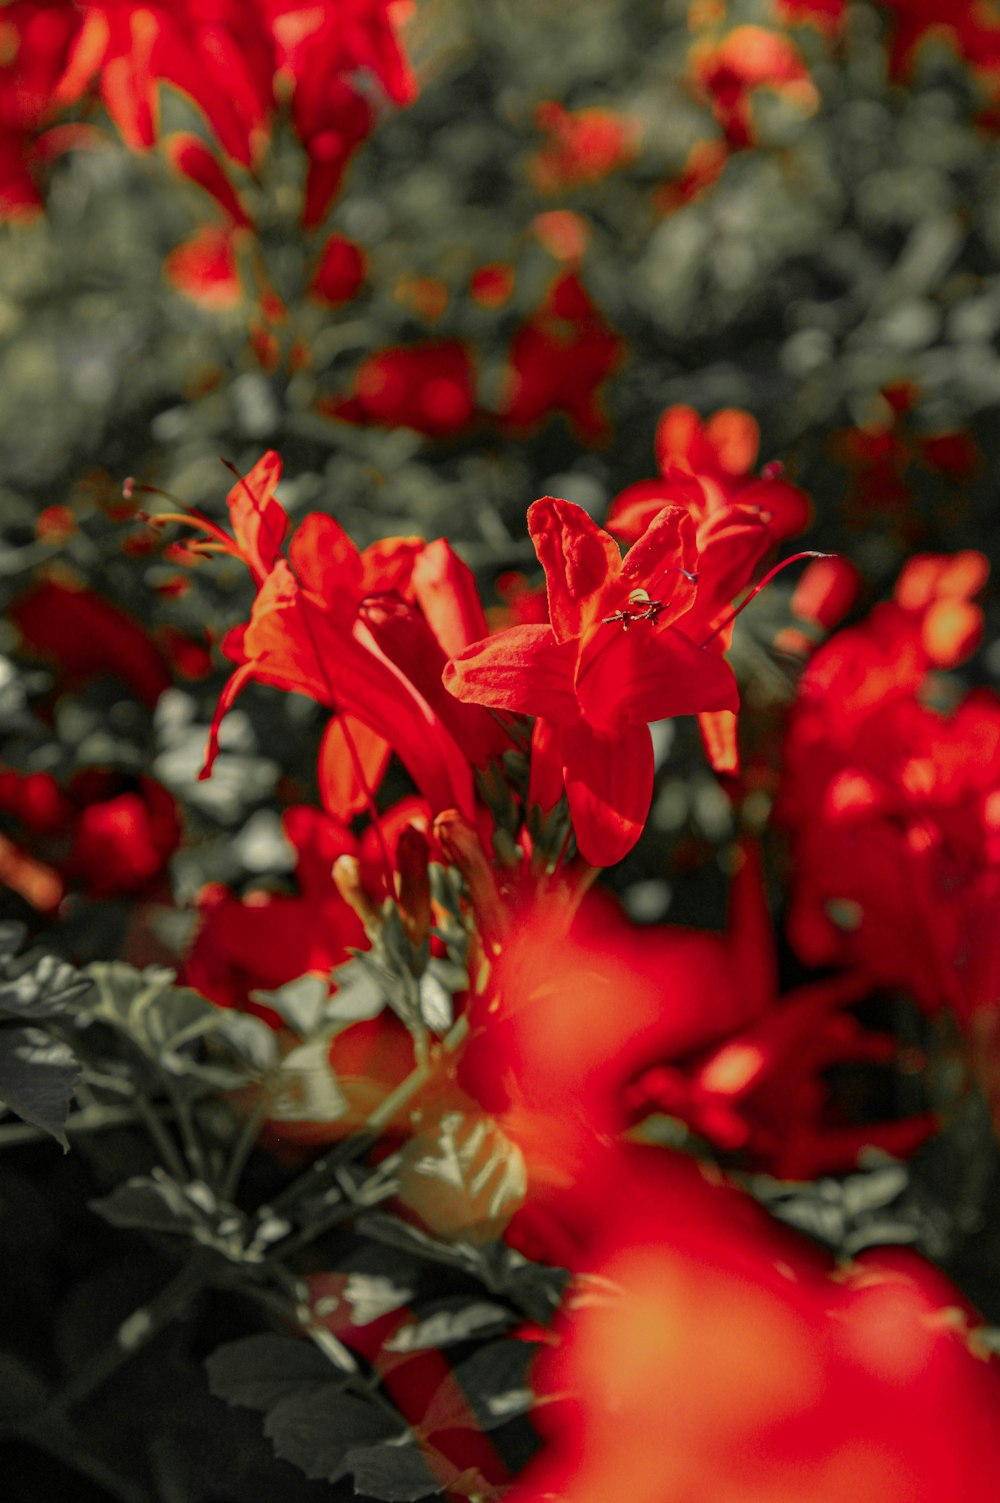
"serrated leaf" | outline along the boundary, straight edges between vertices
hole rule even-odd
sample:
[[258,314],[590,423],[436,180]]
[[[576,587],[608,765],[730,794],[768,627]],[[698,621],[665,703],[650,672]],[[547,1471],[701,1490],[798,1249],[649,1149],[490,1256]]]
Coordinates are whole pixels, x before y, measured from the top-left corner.
[[377,1017],[387,1005],[384,990],[379,979],[355,959],[336,968],[331,975],[337,989],[327,1007],[327,1018],[340,1022],[365,1021]]
[[0,1100],[19,1117],[53,1136],[65,1150],[69,1148],[65,1127],[69,1106],[80,1071],[78,1062],[71,1048],[39,1028],[13,1026],[0,1029]]
[[441,1493],[460,1472],[437,1451],[432,1452],[433,1464],[414,1443],[395,1445],[390,1443],[377,1446],[351,1449],[346,1456],[346,1469],[353,1473],[356,1491],[387,1503],[412,1503],[416,1500]]
[[415,1294],[413,1289],[399,1284],[384,1276],[352,1272],[346,1276],[342,1298],[350,1310],[350,1324],[356,1327],[362,1327],[408,1304]]
[[255,1002],[262,1003],[278,1013],[291,1029],[304,1037],[308,1037],[322,1024],[329,995],[329,987],[325,978],[309,974],[305,974],[272,991],[262,990],[251,991],[250,996]]
[[211,1247],[233,1262],[261,1262],[268,1243],[252,1239],[246,1217],[234,1205],[219,1199],[207,1184],[197,1180],[181,1185],[157,1166],[150,1176],[136,1176],[119,1185],[106,1197],[89,1202],[90,1208],[113,1225],[126,1228],[160,1231],[188,1236],[200,1245]]
[[478,1243],[499,1236],[526,1195],[527,1177],[522,1153],[490,1117],[457,1111],[444,1112],[438,1122],[414,1135],[401,1152],[399,1199],[419,1216],[431,1231],[446,1237],[458,1235]]
[[513,1340],[499,1340],[486,1345],[456,1367],[435,1392],[420,1422],[421,1431],[426,1433],[448,1428],[473,1428],[491,1430],[528,1411],[534,1406],[535,1397],[527,1381],[528,1369],[540,1344]]
[[269,1114],[273,1119],[287,1121],[337,1121],[349,1110],[349,1103],[339,1086],[329,1063],[329,1038],[325,1036],[295,1047],[283,1058],[273,1088],[273,1095]]
[[43,955],[20,974],[0,981],[0,1015],[24,1021],[47,1019],[66,1012],[71,1003],[79,1000],[91,987],[90,980],[68,963],[52,955]]
[[278,1062],[278,1048],[276,1034],[263,1020],[250,1014],[227,1010],[223,1014],[214,1035],[221,1039],[242,1059],[261,1075],[267,1075]]
[[96,985],[85,1011],[89,1020],[102,1022],[127,1035],[151,1061],[161,1062],[165,1056],[174,1055],[187,1044],[219,1029],[222,1022],[221,1010],[191,989],[174,985],[175,973],[167,968],[153,966],[138,970],[122,961],[92,963],[84,972]]
[[292,1395],[307,1393],[347,1381],[347,1372],[340,1376],[330,1360],[310,1342],[268,1333],[262,1333],[221,1346],[208,1358],[206,1364],[211,1392],[231,1405],[251,1408],[265,1413],[282,1400]]
[[494,1332],[512,1323],[513,1317],[510,1311],[499,1305],[486,1302],[471,1302],[462,1296],[455,1296],[438,1302],[431,1312],[423,1312],[419,1321],[414,1325],[401,1327],[385,1344],[384,1350],[401,1353],[444,1347],[468,1340],[474,1336],[484,1335],[487,1331]]
[[269,1412],[264,1429],[278,1456],[296,1465],[310,1478],[336,1481],[346,1472],[348,1451],[393,1439],[402,1440],[405,1433],[402,1421],[398,1422],[372,1402],[344,1392],[337,1386],[331,1384],[310,1393],[292,1394],[278,1402]]

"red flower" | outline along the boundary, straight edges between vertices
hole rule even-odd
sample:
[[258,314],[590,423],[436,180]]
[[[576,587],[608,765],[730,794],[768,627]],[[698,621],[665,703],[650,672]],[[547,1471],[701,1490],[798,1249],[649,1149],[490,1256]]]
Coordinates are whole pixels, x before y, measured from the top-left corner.
[[243,298],[243,289],[236,252],[237,231],[231,227],[203,226],[169,253],[164,263],[164,274],[177,290],[208,309],[221,310],[237,307]]
[[[777,542],[803,529],[811,509],[806,494],[773,472],[756,479],[750,472],[758,456],[759,428],[753,416],[739,409],[721,409],[704,422],[691,407],[676,404],[663,412],[656,430],[655,448],[662,478],[629,485],[613,502],[608,515],[609,530],[624,541],[635,541],[664,505],[685,505],[696,523],[700,574],[712,584],[714,611],[706,616],[706,637],[711,631],[714,650],[725,651],[731,639],[731,625],[724,624],[732,598],[753,580],[756,570]],[[735,721],[730,714],[709,712],[700,718],[700,728],[711,763],[719,772],[735,772],[739,766]]]
[[692,51],[691,64],[695,84],[706,97],[729,146],[736,150],[752,145],[755,139],[752,115],[753,92],[761,87],[773,90],[808,115],[815,111],[819,96],[800,54],[790,39],[781,33],[753,25],[742,25],[735,28],[718,42],[707,40],[697,43]]
[[367,258],[359,246],[351,240],[339,234],[331,234],[325,243],[319,261],[308,288],[308,297],[325,307],[336,308],[352,300],[357,294],[364,281],[367,271]]
[[551,625],[514,627],[467,649],[449,663],[444,682],[462,700],[540,717],[558,728],[558,751],[579,849],[592,865],[607,865],[622,858],[639,837],[649,808],[653,782],[653,757],[647,722],[669,716],[738,707],[738,694],[730,668],[718,655],[704,649],[677,622],[688,615],[701,624],[692,521],[680,508],[664,508],[623,562],[616,544],[581,508],[549,496],[529,508],[529,530],[546,574]]
[[[248,623],[228,633],[222,649],[239,665],[220,697],[212,723],[203,776],[208,776],[218,751],[220,722],[249,679],[306,695],[344,715],[348,736],[352,722],[360,720],[373,736],[366,737],[361,756],[370,776],[386,766],[386,744],[396,751],[434,812],[449,808],[473,811],[473,782],[470,764],[502,750],[502,732],[482,713],[455,704],[440,684],[445,652],[464,645],[484,621],[470,573],[443,543],[426,545],[418,538],[389,538],[360,552],[331,516],[309,514],[290,541],[287,560],[279,552],[288,517],[273,493],[280,474],[280,458],[271,452],[233,489],[228,500],[236,539],[196,512],[186,519],[250,565],[260,588]],[[330,776],[324,774],[334,809],[343,818],[362,793],[361,784]],[[425,607],[422,615],[411,609],[410,602]]]
[[565,271],[554,280],[542,305],[515,335],[511,346],[507,390],[500,412],[505,425],[515,430],[530,429],[554,413],[563,411],[576,435],[590,442],[609,437],[610,427],[604,408],[601,387],[621,363],[625,343],[608,325],[575,272]]
[[790,719],[785,751],[786,771],[779,807],[794,832],[797,867],[789,934],[802,955],[812,962],[846,961],[865,969],[883,985],[905,988],[928,1012],[948,1007],[965,1023],[995,1011],[999,960],[991,917],[1000,883],[1000,816],[995,795],[1000,769],[1000,701],[986,691],[972,692],[947,715],[929,706],[922,698],[929,669],[956,662],[974,644],[979,620],[966,594],[984,579],[981,555],[912,559],[897,584],[897,602],[878,606],[865,623],[836,634],[815,654],[802,679],[798,703]]
[[163,870],[180,841],[180,826],[173,797],[159,784],[148,778],[139,778],[133,790],[101,796],[108,779],[101,774],[80,774],[69,783],[68,796],[83,805],[75,821],[66,874],[82,885],[90,897],[99,898],[140,891]]
[[467,346],[455,339],[382,350],[366,358],[355,373],[353,391],[346,396],[328,399],[320,404],[324,414],[351,423],[410,428],[433,437],[449,437],[467,427],[475,413],[475,377],[472,356]]
[[776,1227],[745,1197],[706,1178],[695,1164],[617,1152],[596,1163],[566,1198],[585,1200],[590,1245],[577,1260],[595,1278],[579,1284],[535,1366],[532,1384],[544,1398],[536,1419],[548,1442],[508,1493],[510,1503],[538,1503],[554,1497],[580,1503],[689,1503],[696,1499],[826,1503],[937,1503],[958,1498],[980,1503],[993,1499],[1000,1456],[1000,1367],[976,1339],[975,1314],[945,1278],[906,1250],[869,1252],[845,1269],[785,1229]]
[[152,707],[172,680],[165,658],[144,628],[116,606],[75,581],[46,579],[33,586],[12,605],[10,614],[28,650],[55,662],[61,670],[64,687],[72,689],[95,677],[104,675],[122,680],[131,687],[141,702]]
[[286,810],[282,822],[285,835],[295,849],[298,895],[258,891],[239,898],[220,884],[209,884],[198,897],[201,920],[195,942],[184,968],[184,981],[221,1006],[249,1010],[278,1025],[274,1011],[248,1001],[251,989],[272,990],[310,971],[324,973],[347,960],[349,947],[365,947],[362,924],[337,891],[331,874],[334,861],[343,854],[357,854],[357,843],[348,831],[319,811],[303,806]]
[[632,162],[637,154],[639,131],[638,122],[630,120],[607,108],[595,107],[571,111],[554,101],[547,101],[536,107],[535,118],[540,128],[548,133],[550,139],[529,161],[529,175],[539,193],[550,194],[599,182],[615,170]]

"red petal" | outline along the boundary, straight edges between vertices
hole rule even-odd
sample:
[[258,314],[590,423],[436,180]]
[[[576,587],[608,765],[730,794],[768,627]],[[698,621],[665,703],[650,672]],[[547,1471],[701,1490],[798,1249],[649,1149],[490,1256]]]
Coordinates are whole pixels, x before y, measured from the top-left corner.
[[302,587],[321,598],[325,604],[340,617],[354,616],[362,589],[363,564],[357,547],[335,520],[327,515],[312,512],[303,521],[292,538],[289,549],[289,556]]
[[593,866],[608,866],[622,859],[638,840],[648,815],[652,795],[654,767],[651,737],[646,727],[626,727],[614,737],[599,734],[583,721],[561,727],[560,740],[569,805],[577,844],[585,860]]
[[331,720],[321,742],[317,770],[320,798],[327,813],[346,824],[356,815],[367,808],[369,794],[377,790],[384,776],[391,754],[391,748],[385,738],[352,715],[338,715]]
[[252,223],[221,163],[205,143],[191,133],[180,132],[173,135],[162,143],[168,159],[177,171],[208,193],[234,224],[246,228],[252,227]]
[[445,654],[453,657],[488,635],[488,626],[473,573],[443,538],[426,545],[414,564],[412,581],[417,602]]
[[530,624],[511,628],[472,646],[449,663],[443,673],[446,689],[459,699],[524,714],[542,714],[554,721],[575,721],[580,713],[571,687],[576,655],[576,642],[557,643],[549,626]]
[[286,512],[274,493],[281,476],[282,462],[276,451],[269,451],[231,490],[227,499],[233,530],[241,551],[259,585],[270,571],[279,556],[288,521]]
[[697,584],[684,578],[684,573],[697,574],[699,563],[694,520],[684,508],[669,504],[658,512],[626,556],[622,570],[622,589],[644,588],[652,598],[670,606],[657,618],[662,626],[691,609]]
[[609,588],[617,585],[621,571],[621,556],[617,545],[608,533],[599,527],[582,507],[562,499],[544,496],[528,509],[529,531],[547,579],[549,611],[553,634],[560,643],[581,635],[602,617]]
[[676,627],[656,628],[640,621],[627,631],[611,625],[604,629],[609,635],[587,659],[576,684],[581,712],[592,725],[612,728],[622,723],[642,724],[676,715],[697,713],[707,710],[737,710],[739,703],[736,681],[726,660],[697,646]]

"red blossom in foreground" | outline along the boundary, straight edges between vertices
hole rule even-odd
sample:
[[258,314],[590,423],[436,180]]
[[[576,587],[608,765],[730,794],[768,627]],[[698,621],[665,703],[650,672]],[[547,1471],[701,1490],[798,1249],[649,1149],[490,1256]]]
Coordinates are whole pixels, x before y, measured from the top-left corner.
[[[326,804],[338,818],[349,819],[363,801],[369,804],[392,750],[396,752],[434,812],[454,807],[470,814],[474,805],[472,764],[483,765],[507,746],[503,729],[482,710],[456,704],[440,683],[447,654],[463,648],[486,627],[472,575],[443,540],[426,545],[420,538],[389,538],[360,551],[330,515],[309,514],[290,539],[287,558],[280,552],[288,518],[275,493],[281,470],[280,458],[272,451],[233,486],[228,499],[233,536],[199,513],[159,516],[158,523],[182,521],[207,533],[212,545],[243,559],[251,570],[259,590],[248,623],[227,633],[222,650],[238,665],[220,697],[211,726],[203,776],[208,776],[218,753],[221,720],[250,679],[307,696],[337,712],[340,724],[329,732],[322,774]],[[360,721],[366,730],[357,742],[351,728]]]
[[508,1495],[512,1503],[538,1503],[554,1497],[570,1503],[690,1503],[694,1498],[758,1503],[844,1503],[934,1503],[960,1498],[989,1503],[1000,1458],[1000,1370],[977,1339],[975,1314],[944,1277],[906,1251],[866,1253],[842,1270],[810,1245],[775,1225],[747,1198],[707,1180],[693,1163],[618,1151],[592,1161],[586,1183],[566,1193],[591,1242],[583,1266],[594,1278],[570,1287],[554,1344],[544,1348],[534,1367],[533,1385],[548,1402],[536,1414],[547,1443]]
[[676,1117],[720,1152],[780,1177],[804,1178],[851,1169],[865,1147],[910,1152],[939,1125],[931,1114],[875,1125],[838,1116],[823,1073],[831,1066],[857,1062],[892,1064],[896,1049],[890,1038],[865,1031],[849,1009],[871,991],[865,973],[832,977],[781,995],[777,975],[777,952],[756,852],[749,848],[732,883],[728,930],[722,934],[669,925],[637,926],[599,894],[585,897],[571,928],[558,907],[526,901],[509,926],[488,988],[470,1001],[470,1037],[458,1074],[463,1087],[495,1115],[526,1156],[532,1197],[583,1175],[599,1141],[617,1137],[652,1112]]
[[[722,658],[700,645],[712,587],[694,576],[698,563],[692,520],[679,508],[664,508],[622,562],[617,544],[575,504],[549,496],[533,504],[528,513],[529,530],[547,579],[550,624],[513,627],[467,649],[450,662],[444,679],[451,692],[464,701],[539,717],[556,730],[560,764],[580,852],[593,865],[608,865],[623,857],[639,837],[648,812],[653,787],[653,758],[648,721],[705,710],[736,709],[739,700],[732,672]],[[654,605],[647,616],[634,601],[636,592]]]

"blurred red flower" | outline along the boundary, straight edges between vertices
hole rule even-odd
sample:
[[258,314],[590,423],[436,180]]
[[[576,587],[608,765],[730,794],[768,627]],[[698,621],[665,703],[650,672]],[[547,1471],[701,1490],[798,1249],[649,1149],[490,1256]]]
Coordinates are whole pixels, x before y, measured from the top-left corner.
[[594,1163],[588,1185],[566,1192],[588,1202],[589,1245],[581,1262],[589,1277],[570,1286],[555,1343],[542,1349],[532,1383],[544,1398],[536,1419],[548,1443],[509,1493],[511,1503],[537,1503],[552,1496],[581,1503],[628,1498],[630,1503],[688,1503],[692,1498],[764,1503],[807,1498],[813,1503],[936,1503],[958,1497],[988,1501],[1000,1455],[1000,1371],[976,1337],[974,1313],[942,1276],[908,1251],[867,1253],[845,1269],[772,1222],[745,1197],[705,1178],[691,1162],[617,1151]]
[[594,443],[610,436],[610,424],[603,405],[602,385],[621,365],[625,342],[609,327],[575,271],[564,271],[554,280],[541,306],[516,333],[511,344],[506,390],[500,405],[500,416],[505,426],[514,431],[530,429],[559,411],[565,415],[577,437]]
[[475,370],[470,347],[454,339],[381,350],[367,357],[355,373],[352,390],[348,395],[322,400],[320,410],[326,415],[351,423],[410,428],[436,438],[448,437],[467,428],[475,416]]
[[550,138],[529,160],[528,173],[536,189],[543,194],[554,194],[599,182],[615,170],[632,162],[637,154],[639,141],[639,124],[610,109],[594,107],[570,111],[556,101],[546,101],[536,107],[535,122]]

